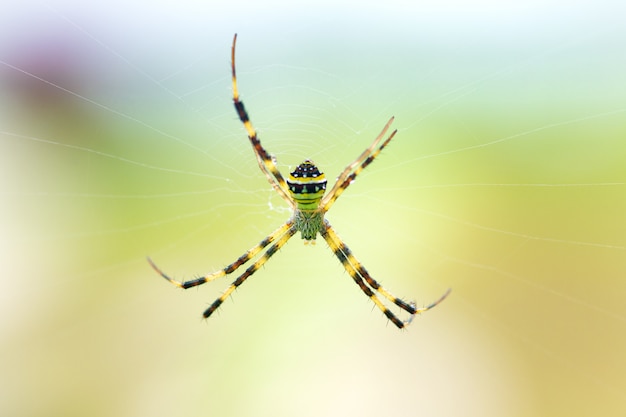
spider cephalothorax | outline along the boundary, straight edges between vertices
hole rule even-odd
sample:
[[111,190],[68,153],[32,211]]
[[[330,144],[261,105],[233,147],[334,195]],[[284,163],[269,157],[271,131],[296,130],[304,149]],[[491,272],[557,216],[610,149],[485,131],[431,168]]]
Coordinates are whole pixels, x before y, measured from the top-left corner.
[[[281,226],[222,270],[184,282],[174,280],[162,271],[148,258],[151,265],[160,275],[175,285],[184,289],[200,285],[231,273],[252,259],[268,246],[270,247],[232,283],[221,296],[217,299],[204,311],[203,316],[207,318],[249,277],[261,268],[295,233],[299,232],[306,243],[310,242],[314,243],[318,233],[322,236],[350,276],[360,288],[385,315],[391,321],[399,328],[403,328],[411,322],[414,316],[432,308],[441,302],[448,295],[449,290],[436,301],[422,308],[417,308],[414,302],[408,303],[394,296],[382,287],[368,272],[339,237],[324,216],[337,199],[349,186],[360,172],[376,158],[396,134],[395,129],[383,140],[393,120],[389,120],[378,136],[366,150],[341,172],[331,190],[325,194],[327,182],[324,174],[309,160],[302,162],[285,180],[276,165],[275,161],[261,144],[244,106],[239,97],[235,67],[235,48],[237,36],[235,33],[231,51],[231,60],[233,100],[236,111],[247,133],[255,154],[259,167],[272,186],[289,206],[293,209],[293,215]],[[377,293],[409,314],[408,320],[401,320],[381,301]]]

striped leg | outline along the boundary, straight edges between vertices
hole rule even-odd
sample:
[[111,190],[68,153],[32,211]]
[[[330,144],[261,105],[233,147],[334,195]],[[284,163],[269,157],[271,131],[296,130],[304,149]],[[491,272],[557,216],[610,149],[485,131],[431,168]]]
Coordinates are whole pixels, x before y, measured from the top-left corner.
[[232,293],[235,289],[245,282],[245,280],[253,274],[265,264],[297,231],[296,227],[291,226],[282,237],[267,250],[262,257],[257,260],[254,264],[247,268],[245,272],[236,279],[219,298],[214,301],[209,308],[204,311],[203,316],[204,318],[208,318]]
[[156,265],[149,257],[148,261],[155,271],[167,280],[178,287],[185,289],[197,286],[224,276],[233,272],[258,254],[259,252],[286,232],[293,226],[293,221],[290,220],[270,234],[258,244],[247,251],[234,262],[223,269],[208,275],[191,280],[183,282],[178,281],[168,276],[160,269]]
[[233,100],[236,111],[247,132],[250,141],[253,147],[258,164],[261,170],[265,175],[272,186],[287,203],[293,208],[295,208],[295,204],[288,194],[288,188],[282,175],[277,168],[273,158],[267,152],[258,139],[256,131],[251,122],[242,102],[239,99],[235,66],[235,51],[237,35],[235,33],[231,51],[231,62],[232,78]]
[[[394,323],[398,328],[402,328],[410,324],[416,314],[419,314],[432,308],[439,304],[448,294],[450,289],[437,301],[423,308],[417,308],[413,302],[408,303],[394,296],[386,290],[370,276],[368,272],[352,254],[350,250],[341,240],[329,223],[326,220],[324,229],[320,232],[329,245],[331,249],[342,263],[346,270],[361,289],[375,304],[385,315],[388,319]],[[370,287],[393,303],[412,315],[406,321],[402,321],[395,316],[380,300],[375,294]],[[369,284],[370,288],[364,283],[363,278]]]
[[332,205],[337,199],[348,187],[356,178],[364,168],[374,161],[374,160],[387,145],[398,131],[394,130],[380,146],[376,148],[389,128],[394,119],[392,116],[379,135],[367,149],[354,161],[344,169],[337,179],[333,187],[330,191],[323,199],[321,203],[324,212],[328,211]]

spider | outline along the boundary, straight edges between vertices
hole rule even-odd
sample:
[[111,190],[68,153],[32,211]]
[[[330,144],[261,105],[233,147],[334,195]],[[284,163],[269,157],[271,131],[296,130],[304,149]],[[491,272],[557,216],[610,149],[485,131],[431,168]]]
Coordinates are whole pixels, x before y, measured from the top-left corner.
[[[341,172],[331,190],[326,194],[327,181],[324,174],[308,159],[303,162],[285,179],[277,168],[275,159],[265,149],[261,143],[239,96],[235,66],[235,53],[237,33],[232,41],[231,54],[232,86],[234,107],[247,133],[260,169],[274,189],[293,210],[293,215],[281,226],[222,270],[184,282],[178,281],[165,274],[149,257],[148,261],[155,271],[175,286],[186,289],[200,285],[232,273],[269,246],[263,255],[245,270],[203,313],[204,318],[210,317],[231,294],[270,259],[292,237],[299,231],[305,244],[314,244],[318,233],[322,236],[352,279],[393,324],[400,328],[407,326],[415,316],[434,307],[443,301],[449,293],[450,288],[436,301],[422,308],[417,308],[415,302],[406,302],[387,291],[377,282],[354,256],[346,244],[341,240],[325,217],[326,213],[364,168],[370,165],[396,134],[397,130],[393,130],[387,137],[387,132],[394,119],[392,116],[372,144]],[[382,302],[377,293],[409,314],[407,320],[401,320]]]

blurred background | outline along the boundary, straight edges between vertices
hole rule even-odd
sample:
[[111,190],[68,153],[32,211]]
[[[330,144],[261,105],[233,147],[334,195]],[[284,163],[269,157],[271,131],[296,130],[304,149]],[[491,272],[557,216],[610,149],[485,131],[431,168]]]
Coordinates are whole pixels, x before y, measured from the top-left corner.
[[[445,416],[623,416],[626,412],[626,36],[620,2],[387,1],[383,3],[299,2],[114,2],[41,2],[4,5],[0,20],[0,259],[3,270],[0,313],[0,414],[7,416],[327,416],[422,415]],[[447,301],[417,319],[407,331],[398,331],[362,294],[322,239],[313,248],[294,238],[205,322],[200,314],[236,276],[182,292],[167,283],[147,265],[146,255],[177,279],[188,279],[224,267],[285,221],[290,213],[259,171],[248,140],[232,106],[229,72],[230,45],[237,31],[239,90],[264,145],[276,156],[283,174],[309,157],[332,179],[374,139],[391,115],[399,132],[392,143],[337,202],[327,217],[369,272],[395,295],[424,306],[452,287]]]

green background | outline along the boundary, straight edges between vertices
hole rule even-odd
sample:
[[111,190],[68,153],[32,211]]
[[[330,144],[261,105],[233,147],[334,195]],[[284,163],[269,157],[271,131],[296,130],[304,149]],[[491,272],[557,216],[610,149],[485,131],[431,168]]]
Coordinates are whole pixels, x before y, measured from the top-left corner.
[[[40,4],[7,7],[0,23],[0,199],[2,286],[0,298],[0,414],[10,416],[370,416],[379,415],[512,416],[622,416],[626,411],[626,36],[620,2],[319,2],[239,2]],[[313,159],[332,181],[375,137],[392,114],[399,132],[391,144],[338,201],[327,217],[370,273],[395,295],[424,306],[452,287],[450,298],[400,332],[362,294],[321,239],[313,248],[294,238],[206,322],[199,317],[234,277],[183,292],[169,285],[148,267],[146,255],[174,277],[186,279],[222,268],[285,221],[290,214],[260,172],[232,104],[229,74],[230,46],[234,32],[239,34],[237,55],[240,92],[261,139],[285,174],[305,158]]]

